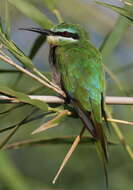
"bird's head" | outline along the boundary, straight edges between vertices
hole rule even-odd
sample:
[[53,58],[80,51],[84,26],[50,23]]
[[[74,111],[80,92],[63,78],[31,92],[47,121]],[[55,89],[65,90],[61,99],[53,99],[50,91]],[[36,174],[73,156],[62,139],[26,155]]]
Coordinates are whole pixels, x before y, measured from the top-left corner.
[[80,25],[76,24],[75,24],[62,23],[55,26],[50,30],[39,28],[21,28],[21,29],[35,32],[39,33],[43,35],[47,36],[47,40],[50,45],[57,46],[69,44],[77,43],[84,40],[88,39],[88,34]]

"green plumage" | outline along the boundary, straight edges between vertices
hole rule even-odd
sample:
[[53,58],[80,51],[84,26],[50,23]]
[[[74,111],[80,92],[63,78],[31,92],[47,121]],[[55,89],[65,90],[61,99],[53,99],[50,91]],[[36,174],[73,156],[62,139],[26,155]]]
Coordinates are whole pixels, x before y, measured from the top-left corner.
[[[101,122],[101,94],[104,93],[104,76],[103,67],[102,63],[101,56],[97,49],[92,46],[89,42],[90,41],[83,41],[78,44],[74,44],[72,45],[70,44],[56,48],[56,55],[57,67],[56,67],[58,71],[61,75],[61,77],[64,87],[71,97],[77,100],[85,111],[92,111],[95,105],[95,118],[98,122],[102,123]],[[94,105],[91,105],[91,102],[94,104]]]
[[104,109],[105,80],[101,53],[91,44],[87,33],[80,25],[74,24],[63,23],[55,26],[52,30],[36,28],[23,29],[36,32],[43,34],[47,36],[48,43],[50,44],[50,63],[53,69],[54,77],[56,83],[60,85],[63,90],[65,91],[77,113],[84,125],[95,139],[97,147],[103,162],[106,179],[107,184],[107,178],[106,163],[108,160],[107,142],[105,133],[103,128],[102,121],[102,116],[106,119],[106,115]]
[[79,40],[74,43],[68,43],[61,45],[57,45],[55,50],[54,55],[56,61],[52,64],[55,66],[57,73],[59,73],[61,78],[61,82],[63,87],[69,96],[73,99],[75,104],[80,108],[85,115],[87,115],[87,113],[91,113],[91,116],[94,126],[96,122],[100,129],[94,129],[90,131],[95,138],[99,139],[98,134],[94,134],[99,130],[103,131],[102,126],[102,112],[102,97],[105,91],[105,80],[103,67],[102,58],[100,53],[90,42],[88,37],[86,33],[79,25],[67,24],[62,24],[56,26],[52,31],[58,31],[62,28],[68,29],[71,28],[76,31],[79,35]]
[[66,92],[72,100],[72,103],[79,116],[83,122],[85,126],[90,132],[97,141],[97,147],[100,153],[104,166],[105,173],[106,177],[106,181],[107,183],[107,178],[106,163],[108,159],[107,143],[105,134],[103,128],[102,123],[102,119],[104,108],[105,79],[105,76],[103,68],[102,57],[98,49],[97,49],[91,44],[87,34],[79,25],[67,24],[62,24],[58,25],[52,30],[58,32],[62,29],[69,31],[69,29],[76,31],[79,35],[79,40],[71,43],[62,43],[63,39],[56,47],[53,55],[55,58],[53,64],[58,75],[60,75],[60,81],[61,85]]

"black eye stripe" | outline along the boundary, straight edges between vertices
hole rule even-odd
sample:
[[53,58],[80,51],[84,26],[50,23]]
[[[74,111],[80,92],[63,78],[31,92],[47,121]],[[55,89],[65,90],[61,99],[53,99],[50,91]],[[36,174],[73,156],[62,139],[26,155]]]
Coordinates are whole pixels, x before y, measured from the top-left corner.
[[75,39],[79,39],[79,35],[77,34],[71,33],[67,31],[63,31],[65,32],[56,32],[53,34],[60,36],[71,38]]

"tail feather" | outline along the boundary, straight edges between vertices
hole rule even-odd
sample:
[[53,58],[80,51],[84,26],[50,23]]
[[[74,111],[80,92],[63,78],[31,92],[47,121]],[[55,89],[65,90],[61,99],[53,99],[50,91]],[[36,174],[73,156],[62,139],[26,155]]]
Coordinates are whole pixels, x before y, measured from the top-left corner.
[[[109,158],[108,153],[108,148],[106,137],[102,128],[102,125],[98,123],[95,121],[93,121],[90,117],[90,121],[93,127],[93,133],[92,131],[93,136],[96,140],[96,142],[95,142],[97,150],[103,166],[105,178],[106,180],[106,189],[108,189],[108,174],[107,170],[108,156]],[[85,126],[88,128],[89,122],[88,124],[87,122]]]
[[97,151],[99,155],[100,159],[101,157],[102,166],[103,164],[104,173],[106,181],[106,189],[108,189],[108,183],[109,185],[108,181],[108,177],[107,166],[107,160],[105,160],[105,155],[104,157],[103,149],[100,142],[98,141],[97,140],[96,145]]
[[101,107],[102,115],[104,119],[106,126],[110,134],[111,134],[111,132],[109,124],[107,119],[106,106],[104,101],[104,97],[102,92],[101,97]]
[[102,124],[97,122],[94,117],[94,115],[87,113],[89,112],[85,113],[79,106],[80,105],[75,105],[76,111],[77,109],[78,114],[85,126],[89,131],[91,134],[96,140],[96,146],[100,157],[103,165],[105,177],[106,179],[106,186],[108,190],[108,176],[107,171],[108,155],[108,150],[106,137],[103,130],[102,125]]
[[104,154],[104,158],[107,162],[108,160],[108,153],[107,140],[102,127],[102,124],[98,123],[97,122],[92,120],[93,125],[94,127],[94,131],[96,140],[100,143],[102,150],[103,156]]

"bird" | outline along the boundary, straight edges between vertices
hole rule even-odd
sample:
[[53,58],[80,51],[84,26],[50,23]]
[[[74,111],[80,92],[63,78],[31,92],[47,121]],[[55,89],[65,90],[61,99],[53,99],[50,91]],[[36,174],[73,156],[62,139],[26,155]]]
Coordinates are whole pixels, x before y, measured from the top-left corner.
[[76,113],[83,123],[83,124],[95,140],[96,144],[103,162],[106,179],[106,183],[108,184],[107,169],[107,165],[109,157],[108,154],[108,150],[107,137],[103,125],[102,116],[107,124],[107,120],[105,108],[105,74],[103,65],[102,56],[100,52],[91,42],[87,31],[83,27],[78,24],[68,23],[63,22],[54,26],[52,29],[34,28],[22,28],[25,30],[36,32],[41,34],[47,37],[47,41],[50,47],[49,54],[49,62],[53,72],[53,76],[55,83],[59,85],[62,90],[66,93],[66,99],[68,103],[72,105]]

